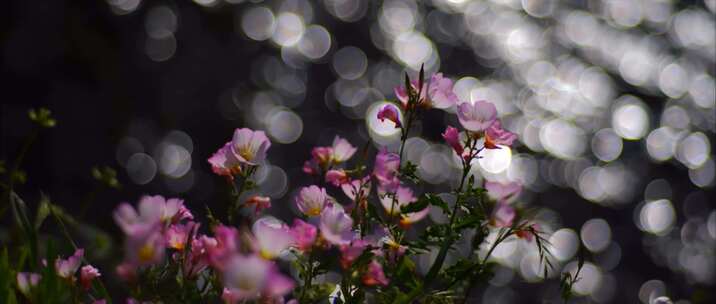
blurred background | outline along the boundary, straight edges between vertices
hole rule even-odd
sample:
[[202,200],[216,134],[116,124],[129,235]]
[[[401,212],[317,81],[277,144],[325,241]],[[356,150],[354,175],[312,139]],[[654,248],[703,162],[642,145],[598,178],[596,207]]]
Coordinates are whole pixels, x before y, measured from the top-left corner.
[[[572,270],[579,242],[590,254],[575,291],[581,296],[574,303],[653,303],[662,295],[677,303],[713,303],[716,297],[716,212],[714,144],[716,95],[716,1],[640,0],[434,0],[430,1],[294,0],[152,0],[59,1],[6,1],[0,13],[1,81],[2,90],[0,159],[13,160],[31,127],[26,114],[28,107],[47,106],[59,124],[40,136],[23,166],[30,180],[18,190],[32,203],[44,192],[70,212],[80,210],[82,200],[91,202],[83,219],[111,233],[115,241],[103,272],[107,282],[113,282],[111,267],[120,254],[120,236],[111,219],[111,210],[121,201],[135,202],[144,193],[184,197],[189,207],[202,218],[204,206],[224,211],[228,189],[222,179],[212,174],[206,160],[239,126],[265,130],[273,141],[268,161],[257,174],[259,191],[273,198],[272,214],[290,219],[296,188],[312,183],[300,170],[314,145],[329,145],[336,134],[361,147],[397,149],[398,130],[375,119],[378,106],[390,99],[404,72],[414,76],[422,63],[429,73],[440,71],[455,81],[455,93],[464,101],[488,100],[495,103],[506,128],[519,134],[519,143],[512,149],[490,150],[472,173],[480,180],[519,181],[526,186],[517,203],[537,210],[538,221],[552,243],[558,270]],[[513,241],[496,249],[496,278],[474,295],[474,303],[540,303],[558,298],[558,283],[553,279],[542,284],[535,247]],[[428,183],[418,191],[445,191],[459,179],[459,162],[439,137],[446,125],[459,126],[453,109],[429,111],[406,147],[406,158],[420,166],[419,174]],[[122,189],[97,191],[89,169],[99,164],[116,168]],[[440,212],[431,212],[430,221],[443,222]]]

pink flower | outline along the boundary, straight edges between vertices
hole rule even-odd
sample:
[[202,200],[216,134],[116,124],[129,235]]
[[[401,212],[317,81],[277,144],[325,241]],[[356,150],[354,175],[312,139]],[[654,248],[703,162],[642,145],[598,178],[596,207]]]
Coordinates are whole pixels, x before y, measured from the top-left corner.
[[290,279],[277,271],[276,265],[255,255],[246,256],[238,254],[231,257],[227,262],[221,277],[225,287],[222,297],[228,303],[236,303],[237,301],[258,299],[260,297],[275,297],[282,296],[290,292],[294,287],[294,282]]
[[516,134],[503,129],[502,129],[500,120],[498,119],[486,130],[485,143],[485,148],[490,149],[500,149],[499,145],[509,146],[513,144],[514,140],[516,140],[517,136]]
[[341,254],[341,258],[340,263],[344,269],[348,269],[353,262],[368,248],[369,244],[367,241],[360,239],[356,239],[346,245],[341,245],[340,248]]
[[320,227],[321,235],[330,243],[339,246],[349,244],[352,239],[354,234],[352,230],[353,220],[350,216],[348,216],[340,205],[334,203],[330,203],[322,210],[320,221]]
[[254,214],[259,214],[261,211],[271,207],[271,202],[270,197],[255,195],[253,195],[244,203],[249,206],[254,208]]
[[[429,83],[425,83],[420,93],[419,101],[421,106],[432,107],[440,109],[445,109],[454,105],[458,102],[458,98],[453,91],[453,83],[450,79],[443,77],[443,73],[437,73],[432,75]],[[408,98],[408,91],[403,87],[397,87],[394,91],[397,97],[403,106],[403,108],[407,108]],[[411,87],[414,92],[418,92],[418,81],[411,81]]]
[[334,201],[334,199],[327,194],[325,189],[314,185],[308,187],[304,187],[300,190],[299,195],[295,199],[298,209],[304,214],[310,217],[312,217],[320,215],[323,209],[325,204],[328,202]]
[[362,283],[368,286],[373,286],[377,285],[388,286],[389,282],[385,275],[383,271],[382,265],[375,260],[372,260],[368,266],[367,270],[364,274],[362,278]]
[[224,176],[230,179],[242,172],[241,165],[242,164],[232,151],[232,142],[228,142],[223,146],[208,159],[213,171],[216,175]]
[[306,251],[310,250],[314,243],[316,239],[317,235],[317,229],[315,226],[305,222],[299,219],[294,219],[293,227],[291,229],[291,234],[294,240],[296,248],[302,251]]
[[98,269],[90,265],[84,265],[80,270],[80,282],[81,284],[84,288],[86,290],[90,288],[92,281],[96,278],[101,276],[101,275]]
[[84,253],[84,249],[77,249],[74,254],[65,260],[58,258],[55,262],[55,269],[58,275],[63,278],[68,279],[72,278],[77,271],[81,263],[82,258]]
[[208,267],[209,261],[209,253],[206,244],[216,244],[216,240],[212,238],[203,235],[193,239],[191,249],[183,264],[183,268],[182,268],[184,276],[191,278],[195,278],[199,273]]
[[339,186],[348,182],[349,182],[350,178],[349,177],[345,171],[341,169],[337,170],[336,169],[332,169],[327,172],[325,177],[326,181],[327,182],[334,185],[335,186]]
[[136,277],[136,267],[129,263],[125,262],[116,266],[115,271],[120,278],[121,279],[125,281],[133,281]]
[[39,282],[42,277],[40,274],[27,272],[19,272],[16,274],[17,286],[21,293],[25,295],[29,295],[31,288],[37,286]]
[[458,101],[458,97],[453,91],[453,82],[448,78],[443,77],[443,73],[435,73],[431,78],[428,89],[428,94],[430,102],[434,108],[443,109],[449,108],[455,105]]
[[400,114],[398,110],[395,106],[391,104],[388,104],[381,108],[377,115],[377,118],[382,122],[386,119],[394,123],[395,124],[395,128],[399,128],[403,126],[402,125],[400,121]]
[[290,232],[290,228],[283,222],[273,217],[268,216],[259,219],[252,225],[252,230],[255,240],[256,249],[262,258],[272,259],[277,257],[285,250],[294,243],[294,238]]
[[165,252],[165,240],[164,236],[160,230],[157,229],[144,233],[128,235],[125,241],[125,258],[129,264],[134,265],[135,267],[151,265],[161,262],[163,260]]
[[485,183],[485,188],[489,197],[494,200],[501,202],[505,202],[511,198],[515,197],[521,192],[522,188],[521,184],[515,182],[503,183],[487,181]]
[[458,155],[462,155],[464,148],[463,148],[461,143],[460,142],[459,131],[455,128],[451,126],[448,126],[442,136],[445,140],[448,145],[450,145],[457,154]]
[[271,145],[270,141],[263,131],[255,131],[245,128],[235,130],[231,143],[231,151],[239,162],[249,165],[256,165],[265,159],[267,151]]
[[459,121],[465,129],[475,132],[484,131],[492,125],[498,115],[495,107],[493,104],[486,101],[476,101],[474,104],[467,102],[460,104],[457,112]]
[[421,211],[405,214],[401,214],[401,208],[417,201],[417,199],[410,188],[399,186],[394,194],[394,195],[384,189],[379,188],[378,191],[381,203],[387,213],[393,216],[401,215],[400,224],[406,226],[412,224],[424,218],[429,211],[429,208],[425,208]]
[[516,213],[513,207],[504,203],[498,203],[495,207],[493,211],[492,220],[494,226],[500,228],[511,227],[516,216]]
[[142,196],[138,205],[138,212],[127,203],[122,203],[115,211],[113,215],[115,220],[125,234],[129,235],[141,233],[154,229],[154,225],[163,224],[175,223],[183,219],[193,218],[190,212],[184,207],[183,200],[175,198],[166,199],[162,196],[157,195],[153,196]]
[[357,148],[351,145],[347,140],[342,138],[338,136],[335,136],[332,146],[332,162],[336,164],[344,162],[351,158],[357,150]]
[[207,252],[210,263],[216,268],[221,269],[225,260],[239,250],[238,235],[236,228],[219,225],[214,230],[215,238],[207,237],[200,238]]
[[375,161],[373,173],[382,188],[388,189],[385,191],[392,192],[399,184],[398,173],[400,162],[400,158],[397,154],[388,152],[384,149],[377,154]]
[[198,228],[199,224],[193,222],[189,222],[186,224],[175,224],[169,227],[165,232],[165,242],[167,247],[181,251],[185,248],[191,234],[195,233]]
[[531,242],[534,238],[534,233],[529,230],[533,230],[538,233],[539,233],[539,225],[535,223],[528,226],[527,227],[529,228],[522,229],[515,232],[516,236],[527,241],[527,242]]

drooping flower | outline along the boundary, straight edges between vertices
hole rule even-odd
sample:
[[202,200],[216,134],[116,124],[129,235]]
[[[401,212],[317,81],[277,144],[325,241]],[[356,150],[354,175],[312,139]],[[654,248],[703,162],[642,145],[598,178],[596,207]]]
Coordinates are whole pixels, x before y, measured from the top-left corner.
[[448,145],[451,146],[456,153],[461,156],[464,150],[460,141],[459,133],[458,129],[455,128],[451,126],[448,126],[445,131],[442,135]]
[[252,207],[254,210],[254,214],[259,214],[261,211],[271,207],[271,202],[270,197],[265,196],[253,195],[245,202],[246,205]]
[[375,285],[388,286],[389,282],[384,273],[383,268],[381,264],[375,260],[372,260],[368,265],[367,271],[363,274],[362,279],[363,284],[370,286],[377,286]]
[[[458,102],[458,98],[453,91],[453,83],[450,79],[443,77],[443,73],[437,73],[432,75],[428,83],[424,84],[419,97],[419,106],[428,107],[432,107],[440,109],[445,109],[454,105]],[[403,106],[403,108],[407,108],[409,99],[408,92],[404,87],[400,86],[395,88],[394,93]],[[417,80],[411,81],[411,89],[417,93],[419,85]]]
[[402,126],[400,119],[400,115],[398,110],[394,105],[390,104],[387,104],[381,108],[377,114],[377,118],[382,122],[386,120],[386,119],[394,123],[395,124],[395,128],[401,128]]
[[73,255],[65,259],[58,258],[55,262],[55,269],[58,275],[63,278],[68,279],[72,278],[77,271],[81,263],[84,254],[84,250],[80,248],[75,251]]
[[335,165],[346,161],[352,157],[357,150],[357,148],[352,145],[345,139],[335,135],[332,145],[332,161]]
[[490,127],[493,124],[497,117],[497,112],[495,106],[489,102],[480,100],[473,103],[466,102],[459,105],[457,112],[458,118],[462,126],[469,131],[478,132],[483,131]]
[[412,224],[424,218],[430,210],[427,207],[419,211],[406,214],[401,214],[401,208],[417,201],[417,199],[410,188],[399,186],[393,195],[384,189],[379,188],[378,192],[382,206],[387,213],[392,216],[401,215],[400,224],[406,226]]
[[266,259],[272,259],[277,257],[285,250],[294,243],[294,238],[290,232],[290,228],[283,222],[273,217],[267,216],[259,219],[252,225],[252,232],[256,241],[254,245],[260,256]]
[[494,200],[501,202],[506,202],[512,198],[516,197],[521,191],[522,187],[520,183],[514,182],[502,183],[498,182],[486,181],[485,184],[485,188],[489,197]]
[[18,288],[23,295],[29,295],[31,288],[37,286],[39,282],[42,277],[39,273],[23,272],[18,272],[16,275],[16,279]]
[[326,172],[325,181],[335,186],[339,186],[343,184],[347,183],[351,180],[350,179],[348,175],[344,170],[340,169],[333,169]]
[[82,286],[83,286],[85,290],[89,289],[91,286],[92,281],[96,278],[101,276],[101,274],[98,269],[94,267],[91,265],[84,265],[80,270],[80,282]]
[[340,261],[341,265],[344,269],[348,269],[353,262],[368,248],[369,242],[362,239],[355,239],[348,244],[340,246],[341,255],[341,259]]
[[314,243],[316,239],[317,235],[317,228],[313,225],[305,222],[299,219],[294,219],[293,227],[291,229],[291,234],[294,240],[294,244],[298,250],[305,251],[310,250]]
[[510,146],[517,138],[516,134],[506,130],[502,129],[501,123],[498,118],[485,132],[485,142],[484,146],[488,149],[500,149],[499,145]]
[[314,185],[307,187],[303,187],[300,191],[298,195],[295,199],[298,209],[307,216],[312,217],[320,215],[326,203],[333,201],[335,200],[327,194],[325,189]]
[[335,203],[330,203],[326,205],[321,214],[320,223],[320,229],[322,237],[332,244],[340,246],[341,245],[349,244],[352,239],[354,234],[352,230],[353,220],[349,215],[347,215],[341,206]]
[[262,297],[275,297],[282,296],[290,292],[294,286],[294,282],[290,279],[278,271],[275,264],[260,257],[255,255],[246,256],[239,254],[235,254],[228,260],[222,273],[222,281],[225,287],[222,297],[228,303],[235,303],[238,301],[256,299]]
[[386,191],[391,192],[399,185],[398,173],[400,162],[400,158],[397,154],[389,152],[383,148],[376,156],[373,173],[379,183]]
[[516,216],[515,209],[511,206],[507,204],[503,203],[499,203],[495,206],[492,217],[492,222],[494,226],[500,228],[504,228],[511,227],[513,223]]
[[245,128],[235,130],[231,143],[231,150],[238,161],[248,165],[256,165],[265,159],[267,150],[272,146],[270,141],[263,131],[255,131]]

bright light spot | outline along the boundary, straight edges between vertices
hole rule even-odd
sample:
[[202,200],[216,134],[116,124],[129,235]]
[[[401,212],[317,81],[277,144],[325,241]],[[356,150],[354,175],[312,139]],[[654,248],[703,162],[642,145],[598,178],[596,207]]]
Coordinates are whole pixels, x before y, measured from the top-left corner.
[[366,71],[368,64],[367,58],[365,54],[360,48],[349,46],[341,49],[333,55],[332,64],[334,71],[342,78],[350,80],[354,80],[360,78]]
[[[574,292],[580,295],[589,295],[596,291],[600,287],[602,279],[602,273],[600,269],[592,263],[585,262],[581,271],[579,275],[580,279],[572,286]],[[576,262],[572,262],[565,267],[565,271],[571,273],[573,277],[576,274],[577,264]]]
[[512,157],[511,150],[509,146],[505,146],[499,145],[500,149],[484,149],[477,155],[481,157],[478,160],[481,168],[486,171],[493,174],[497,174],[502,172],[506,170],[510,165]]
[[619,105],[612,115],[612,125],[615,132],[623,138],[629,140],[637,140],[643,137],[649,129],[649,117],[643,104],[635,97],[628,95],[620,98],[621,102],[618,102]]
[[665,161],[673,157],[676,151],[676,145],[678,136],[672,128],[666,127],[660,127],[650,132],[646,140],[647,151],[654,160],[661,161]]
[[678,144],[677,159],[689,168],[694,169],[701,167],[710,157],[710,143],[708,137],[703,133],[699,132],[695,132],[686,137]]
[[609,224],[603,219],[591,219],[583,224],[580,234],[584,245],[587,249],[593,252],[600,252],[607,248],[611,241],[611,230]]
[[549,239],[549,244],[551,244],[551,251],[555,258],[559,260],[564,262],[569,260],[576,254],[579,244],[579,239],[576,232],[574,230],[567,228],[562,229],[558,230],[551,235]]
[[301,39],[305,30],[305,26],[301,17],[293,13],[283,12],[278,17],[276,20],[276,27],[271,39],[279,45],[285,47],[290,47],[296,45]]
[[192,160],[191,155],[187,149],[181,146],[174,144],[168,144],[164,143],[159,145],[159,169],[162,174],[175,178],[183,177],[191,168]]
[[560,119],[554,119],[541,126],[539,133],[539,138],[542,144],[548,152],[560,158],[568,159],[572,159],[576,158],[582,154],[586,148],[585,135],[583,130],[571,123]]
[[678,64],[673,63],[666,66],[662,71],[660,75],[659,82],[659,86],[663,93],[672,98],[678,98],[684,94],[688,88],[689,83],[688,74],[686,70]]
[[392,49],[398,60],[405,65],[408,66],[414,70],[418,70],[421,64],[428,62],[430,58],[434,56],[434,48],[431,41],[419,32],[408,32],[400,35],[393,43],[393,47]]
[[242,16],[241,21],[241,28],[246,35],[253,40],[262,41],[270,38],[274,33],[276,26],[275,18],[273,12],[268,8],[261,6],[249,8]]
[[150,59],[154,61],[159,62],[165,61],[169,59],[174,55],[176,51],[177,43],[173,33],[167,30],[160,30],[156,32],[157,38],[151,36],[147,38],[145,46],[145,51],[147,55]]
[[651,280],[642,284],[639,290],[638,296],[641,302],[645,304],[654,304],[654,300],[666,294],[666,286],[663,281],[657,280]]
[[268,123],[268,131],[272,138],[273,138],[280,143],[286,144],[295,142],[301,136],[303,129],[303,124],[302,119],[298,115],[291,111],[286,109],[281,109],[273,113],[269,114]]
[[297,47],[300,53],[312,60],[316,60],[321,58],[327,54],[331,47],[331,37],[329,32],[324,27],[317,25],[312,25],[307,27],[305,32]]
[[639,218],[642,229],[653,234],[662,235],[670,231],[674,224],[675,220],[675,212],[669,200],[663,199],[655,201],[646,202],[641,209]]
[[716,164],[715,166],[714,161],[711,157],[700,167],[696,169],[689,169],[689,175],[690,179],[694,185],[704,188],[712,185],[716,176]]
[[592,151],[596,157],[603,161],[608,162],[612,161],[618,158],[622,151],[623,146],[622,139],[611,129],[602,129],[597,132],[592,139],[591,145],[592,147]]

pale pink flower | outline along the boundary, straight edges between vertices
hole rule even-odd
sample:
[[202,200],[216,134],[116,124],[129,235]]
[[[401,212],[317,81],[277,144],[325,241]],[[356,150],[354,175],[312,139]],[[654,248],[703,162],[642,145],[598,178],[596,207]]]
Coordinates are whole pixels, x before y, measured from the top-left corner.
[[465,129],[475,132],[483,131],[490,127],[497,118],[497,112],[495,106],[491,103],[481,100],[474,103],[465,102],[459,105],[457,113],[459,121]]
[[101,274],[98,269],[90,265],[84,265],[80,270],[80,282],[82,286],[83,286],[85,290],[89,289],[91,286],[92,281],[96,278],[101,276]]
[[290,246],[294,243],[294,238],[290,232],[290,228],[283,222],[271,216],[267,216],[259,219],[252,225],[252,230],[255,240],[255,248],[262,258],[271,259],[278,257],[281,254]]
[[166,225],[172,223],[176,223],[183,219],[194,218],[191,214],[184,206],[183,200],[176,198],[165,199],[162,195],[157,195],[153,196],[144,196],[140,198],[137,211],[127,203],[122,203],[115,211],[113,215],[116,222],[126,235],[140,234],[149,230],[153,230],[155,225],[161,224]]
[[235,130],[231,143],[231,150],[238,161],[248,165],[256,165],[265,159],[267,151],[271,145],[271,143],[263,131],[255,131],[245,128]]
[[228,142],[211,156],[208,160],[212,168],[212,170],[215,174],[226,177],[233,180],[233,176],[240,174],[242,171],[241,166],[242,162],[235,156],[232,150],[232,142]]
[[39,282],[42,277],[40,274],[28,272],[18,272],[16,275],[17,284],[18,288],[22,294],[29,295],[30,290],[34,287],[38,285]]
[[326,205],[321,214],[320,223],[320,227],[321,235],[330,243],[336,245],[342,245],[349,244],[352,239],[354,234],[352,230],[353,220],[349,215],[347,215],[341,206],[335,203],[330,203]]
[[387,104],[381,108],[377,114],[377,118],[382,122],[386,120],[386,119],[394,123],[396,129],[402,127],[402,125],[400,119],[400,115],[398,110],[394,105],[390,104]]
[[[397,99],[400,101],[400,102],[404,110],[408,108],[409,96],[407,89],[401,85],[393,89]],[[418,91],[419,85],[417,79],[410,82],[411,88],[414,93]],[[422,103],[426,98],[426,91],[424,87],[420,92],[419,101]]]
[[245,203],[248,206],[253,207],[254,211],[254,214],[259,214],[261,211],[271,207],[271,201],[270,197],[264,196],[254,195],[250,197],[249,198]]
[[332,144],[332,163],[338,164],[346,161],[354,155],[357,150],[357,148],[350,144],[347,140],[342,138],[336,135]]
[[376,156],[373,172],[381,187],[385,188],[389,193],[399,185],[398,173],[400,162],[400,157],[394,153],[388,152],[383,148]]
[[456,153],[461,156],[464,150],[464,149],[460,141],[459,131],[455,128],[451,126],[448,126],[445,131],[442,135],[448,145],[451,146]]
[[485,188],[489,197],[496,201],[505,202],[517,196],[521,192],[522,188],[521,184],[516,182],[511,182],[505,183],[486,181],[485,184]]
[[317,235],[317,228],[313,225],[305,222],[299,219],[294,219],[293,227],[291,229],[291,234],[294,239],[296,248],[302,251],[309,251],[315,242]]
[[193,239],[191,249],[188,255],[184,261],[182,270],[184,275],[189,278],[195,278],[202,271],[208,267],[209,263],[209,255],[207,247],[206,249],[206,244],[216,244],[216,240],[212,238],[203,235]]
[[290,279],[279,272],[273,263],[255,255],[246,256],[238,254],[232,256],[227,262],[222,274],[222,278],[225,288],[222,297],[228,303],[235,303],[238,301],[257,299],[261,297],[275,297],[282,296],[290,292],[294,287],[294,282]]
[[535,223],[528,226],[527,227],[529,228],[522,229],[515,232],[516,236],[527,241],[527,242],[531,242],[534,238],[534,233],[528,229],[530,229],[530,228],[536,231],[535,232],[539,233],[539,225]]
[[515,209],[511,206],[507,204],[503,203],[498,203],[495,207],[493,211],[492,220],[494,226],[500,228],[511,227],[513,223],[516,216]]
[[431,78],[429,83],[428,92],[429,100],[433,108],[444,109],[449,108],[457,104],[458,100],[457,95],[453,91],[453,82],[448,78],[443,77],[443,73],[435,73]]
[[127,235],[125,242],[125,260],[136,267],[151,265],[161,262],[163,260],[165,252],[165,238],[160,229],[156,229],[141,233],[137,233],[132,235]]
[[498,118],[485,132],[485,142],[484,146],[488,149],[499,149],[500,147],[496,145],[510,146],[517,138],[516,134],[506,130],[502,129],[501,123]]
[[344,170],[340,169],[333,169],[326,172],[325,181],[335,186],[339,186],[346,183],[350,181],[350,179],[348,175]]
[[58,275],[63,278],[68,279],[72,278],[77,271],[81,263],[84,253],[84,249],[77,249],[72,256],[68,257],[66,260],[59,258],[55,261],[55,269]]
[[368,265],[367,271],[363,274],[362,281],[364,285],[371,286],[377,286],[375,285],[388,286],[389,282],[384,273],[383,268],[381,264],[375,260],[372,260]]
[[202,237],[201,240],[203,243],[204,247],[208,254],[208,258],[212,266],[216,268],[221,269],[225,260],[239,250],[239,245],[238,240],[239,234],[236,228],[220,225],[214,228],[214,238],[208,237]]
[[312,217],[320,215],[326,203],[333,201],[335,200],[327,194],[325,189],[314,185],[307,187],[303,187],[300,191],[298,195],[295,199],[298,209],[304,214],[310,217]]

